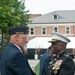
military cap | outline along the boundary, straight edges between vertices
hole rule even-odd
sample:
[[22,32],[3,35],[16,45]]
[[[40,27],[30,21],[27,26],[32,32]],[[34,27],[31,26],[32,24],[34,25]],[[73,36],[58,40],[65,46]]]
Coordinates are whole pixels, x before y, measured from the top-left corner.
[[18,26],[16,27],[9,27],[9,33],[10,35],[19,34],[28,34],[29,30],[30,29],[26,26]]
[[62,42],[69,43],[70,41],[70,39],[63,35],[57,32],[52,32],[52,40],[47,42],[56,42],[61,41]]

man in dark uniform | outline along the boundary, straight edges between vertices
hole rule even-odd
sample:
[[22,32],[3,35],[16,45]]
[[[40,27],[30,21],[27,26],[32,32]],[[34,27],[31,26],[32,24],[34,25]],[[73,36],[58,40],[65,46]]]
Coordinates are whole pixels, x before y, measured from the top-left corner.
[[47,71],[49,64],[49,63],[52,59],[51,55],[50,54],[51,49],[50,46],[47,50],[42,56],[40,60],[40,73],[38,74],[43,75],[45,75]]
[[52,32],[52,40],[48,42],[51,42],[51,46],[52,52],[56,55],[52,61],[51,63],[50,61],[50,64],[48,68],[47,74],[45,75],[74,75],[74,63],[72,58],[67,54],[65,48],[66,50],[67,43],[71,41],[65,36],[61,34],[56,32]]
[[28,42],[28,27],[26,26],[20,26],[18,27],[13,27],[9,28],[9,33],[11,37],[10,38],[10,42],[5,49],[1,57],[1,75],[35,75],[35,74],[32,70],[29,64],[25,55],[24,54],[25,51],[23,51],[27,48],[25,48]]

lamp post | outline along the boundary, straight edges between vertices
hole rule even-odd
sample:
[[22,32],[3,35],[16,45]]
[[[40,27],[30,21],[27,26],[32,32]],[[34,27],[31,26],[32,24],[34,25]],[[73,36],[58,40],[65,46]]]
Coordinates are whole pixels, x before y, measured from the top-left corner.
[[38,59],[37,49],[35,49],[35,52],[34,59]]

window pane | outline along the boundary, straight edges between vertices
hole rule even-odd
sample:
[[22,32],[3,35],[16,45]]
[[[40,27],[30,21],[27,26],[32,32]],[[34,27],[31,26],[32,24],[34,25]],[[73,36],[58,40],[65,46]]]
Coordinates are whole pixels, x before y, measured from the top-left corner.
[[31,32],[29,33],[34,34],[34,28],[31,28],[30,30]]
[[57,19],[57,15],[54,15],[54,19]]
[[66,27],[66,34],[69,34],[70,32],[70,28],[68,27]]
[[46,28],[44,26],[42,29],[42,34],[46,34]]
[[58,31],[57,27],[54,27],[54,31],[57,32]]

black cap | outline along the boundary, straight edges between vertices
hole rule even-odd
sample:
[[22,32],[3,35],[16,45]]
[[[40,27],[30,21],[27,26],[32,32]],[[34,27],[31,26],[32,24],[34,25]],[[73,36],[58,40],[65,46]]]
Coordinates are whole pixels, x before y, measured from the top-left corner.
[[28,34],[29,30],[30,29],[26,26],[20,26],[16,27],[10,27],[9,29],[9,33],[10,35],[19,34]]

